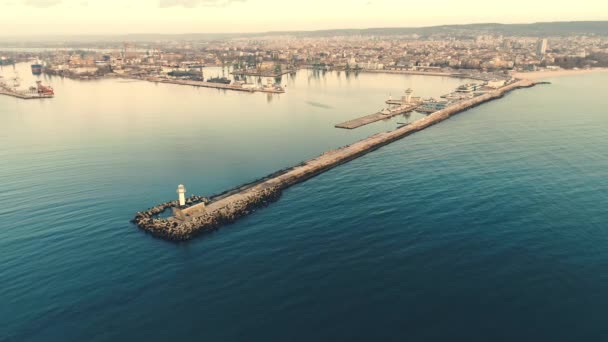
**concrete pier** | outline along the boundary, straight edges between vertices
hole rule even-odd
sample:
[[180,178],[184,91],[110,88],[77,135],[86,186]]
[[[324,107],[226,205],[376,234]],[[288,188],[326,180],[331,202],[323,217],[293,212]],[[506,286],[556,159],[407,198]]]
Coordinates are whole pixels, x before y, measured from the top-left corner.
[[355,129],[362,126],[375,122],[386,119],[415,110],[420,104],[418,103],[412,103],[395,110],[391,110],[386,112],[379,112],[337,124],[335,126],[336,128],[351,129]]
[[[294,167],[276,173],[254,183],[243,186],[218,196],[183,209],[176,209],[175,217],[168,219],[157,218],[153,215],[158,213],[158,209],[153,208],[147,211],[137,213],[133,221],[137,226],[158,237],[174,241],[188,240],[199,234],[217,229],[224,225],[231,223],[248,214],[279,199],[283,190],[287,188],[377,149],[447,119],[451,116],[481,104],[501,97],[505,94],[515,89],[535,86],[534,82],[527,80],[519,80],[497,90],[459,103],[429,115],[410,124],[391,131],[377,134],[339,149],[329,151],[318,157]],[[168,208],[168,204],[162,208]]]
[[270,77],[274,78],[282,76],[286,74],[288,74],[296,72],[298,70],[292,69],[288,69],[286,70],[282,70],[278,72],[276,71],[264,71],[260,72],[256,70],[236,70],[232,72],[231,73],[231,74],[236,75],[249,76]]

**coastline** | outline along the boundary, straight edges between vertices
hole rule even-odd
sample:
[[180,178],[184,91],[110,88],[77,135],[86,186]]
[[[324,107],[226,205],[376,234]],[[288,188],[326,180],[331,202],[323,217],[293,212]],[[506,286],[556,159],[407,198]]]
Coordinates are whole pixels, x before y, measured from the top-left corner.
[[437,72],[405,70],[378,70],[364,69],[357,72],[367,73],[386,74],[414,75],[428,76],[451,77],[456,78],[477,80],[482,81],[486,81],[490,79],[495,78],[487,75],[479,74],[467,74],[455,72]]
[[551,70],[528,72],[522,72],[514,73],[512,77],[519,78],[524,78],[534,80],[573,75],[577,75],[588,74],[608,72],[608,68],[593,68],[591,69],[563,70],[557,70],[553,71]]

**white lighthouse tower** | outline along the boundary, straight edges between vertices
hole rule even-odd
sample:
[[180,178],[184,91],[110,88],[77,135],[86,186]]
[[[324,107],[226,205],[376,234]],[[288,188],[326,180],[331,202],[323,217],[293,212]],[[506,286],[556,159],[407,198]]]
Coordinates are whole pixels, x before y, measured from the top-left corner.
[[177,189],[177,193],[179,194],[179,204],[180,206],[184,206],[186,203],[185,195],[186,191],[185,186],[181,184],[180,184]]
[[409,104],[410,102],[411,104],[412,93],[413,95],[413,90],[410,88],[408,88],[405,92],[405,96],[403,98],[404,102]]

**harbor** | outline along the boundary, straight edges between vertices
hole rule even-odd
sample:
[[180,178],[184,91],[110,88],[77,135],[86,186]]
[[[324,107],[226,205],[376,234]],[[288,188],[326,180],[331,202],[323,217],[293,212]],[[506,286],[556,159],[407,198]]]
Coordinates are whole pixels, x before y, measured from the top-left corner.
[[413,111],[421,105],[420,98],[412,98],[413,90],[411,89],[407,89],[401,99],[397,100],[390,98],[385,102],[390,106],[376,113],[343,122],[335,125],[334,128],[351,129],[355,129],[369,124]]
[[411,88],[406,90],[404,95],[399,99],[394,99],[390,98],[385,103],[390,106],[376,113],[343,122],[335,125],[336,128],[347,129],[354,129],[379,121],[391,118],[398,115],[416,111],[420,113],[429,114],[433,113],[474,97],[483,95],[505,85],[506,80],[491,80],[481,83],[469,83],[460,86],[453,91],[447,94],[441,95],[441,99],[429,98],[423,99],[419,97],[412,97],[413,91]]
[[[374,341],[601,341],[608,333],[600,317],[608,305],[606,286],[608,212],[606,91],[608,60],[608,23],[601,14],[608,6],[590,0],[576,3],[443,1],[351,1],[311,2],[223,0],[96,1],[70,0],[0,0],[5,28],[0,43],[0,76],[11,94],[0,94],[0,202],[3,227],[0,232],[2,342],[27,341],[221,341],[307,342]],[[54,97],[39,91],[36,82],[53,89]],[[255,75],[232,74],[244,70]]]
[[[188,206],[185,197],[185,188],[178,189],[179,197],[178,201],[168,202],[136,214],[132,222],[140,228],[156,237],[172,241],[182,241],[190,239],[202,233],[209,232],[231,223],[279,199],[283,190],[340,165],[364,155],[379,148],[436,124],[454,115],[489,101],[495,100],[516,89],[531,87],[537,83],[521,78],[490,92],[454,104],[407,125],[388,132],[379,133],[344,147],[326,152],[320,156],[288,169],[279,171],[260,180],[237,188]],[[161,219],[160,214],[169,209],[173,210],[173,216]]]

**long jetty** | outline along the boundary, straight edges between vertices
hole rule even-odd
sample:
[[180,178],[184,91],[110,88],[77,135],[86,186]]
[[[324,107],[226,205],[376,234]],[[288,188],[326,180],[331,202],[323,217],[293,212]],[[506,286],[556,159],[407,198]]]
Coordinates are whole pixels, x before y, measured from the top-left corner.
[[[212,231],[231,223],[279,199],[282,191],[294,185],[407,136],[447,119],[456,114],[489,101],[500,98],[514,89],[533,87],[536,83],[528,80],[518,80],[497,90],[471,99],[459,102],[449,107],[429,115],[410,124],[388,132],[379,133],[347,146],[327,152],[318,157],[291,168],[277,172],[259,181],[236,188],[221,195],[207,199],[190,200],[191,205],[184,208],[177,208],[177,202],[168,202],[142,212],[137,213],[132,221],[140,228],[157,237],[173,241],[181,241],[190,239],[199,234]],[[159,218],[158,214],[172,207],[175,215],[167,219]]]
[[383,120],[415,110],[421,103],[413,103],[415,104],[406,105],[398,109],[387,112],[379,112],[361,117],[351,120],[340,123],[335,125],[335,128],[349,129],[353,129],[382,120]]

